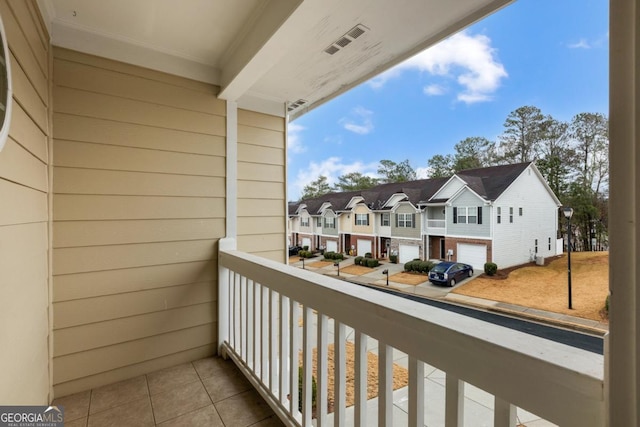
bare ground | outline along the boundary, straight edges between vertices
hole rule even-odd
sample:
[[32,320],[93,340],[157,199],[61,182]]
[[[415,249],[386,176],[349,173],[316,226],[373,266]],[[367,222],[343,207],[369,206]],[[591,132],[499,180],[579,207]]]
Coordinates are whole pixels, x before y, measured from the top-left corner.
[[399,283],[410,285],[417,285],[424,282],[428,281],[428,276],[424,274],[420,274],[411,272],[401,272],[396,274],[389,277],[389,280],[394,282]]
[[341,267],[341,272],[354,275],[361,275],[365,274],[370,273],[375,270],[373,268],[365,267],[357,265],[349,265],[349,266],[342,268]]
[[[354,405],[355,395],[355,378],[354,374],[355,358],[355,348],[354,344],[346,341],[346,407]],[[367,356],[367,400],[378,396],[378,356],[368,351]],[[328,344],[328,412],[333,412],[334,408],[334,344]],[[394,363],[393,366],[393,391],[408,385],[408,370]],[[314,348],[312,357],[313,363],[312,375],[317,379],[317,348]],[[302,366],[302,358],[300,362]]]
[[503,302],[600,321],[604,321],[601,311],[608,293],[609,252],[576,252],[571,254],[572,286],[572,310],[568,309],[568,290],[567,255],[558,257],[544,266],[529,265],[504,271],[499,270],[500,274],[494,277],[483,275],[453,290],[454,293]]
[[322,260],[324,261],[317,261],[306,265],[313,268],[323,268],[328,266],[333,265],[334,262],[332,261],[326,261]]

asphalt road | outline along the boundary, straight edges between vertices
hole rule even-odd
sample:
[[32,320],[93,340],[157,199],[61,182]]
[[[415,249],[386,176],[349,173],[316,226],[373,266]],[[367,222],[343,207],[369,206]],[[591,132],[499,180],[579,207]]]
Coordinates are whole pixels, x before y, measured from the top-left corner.
[[602,338],[595,336],[525,320],[446,302],[430,299],[415,295],[408,294],[389,289],[366,285],[361,283],[351,282],[357,284],[421,303],[425,304],[471,317],[508,328],[516,330],[598,354],[603,354],[604,343]]

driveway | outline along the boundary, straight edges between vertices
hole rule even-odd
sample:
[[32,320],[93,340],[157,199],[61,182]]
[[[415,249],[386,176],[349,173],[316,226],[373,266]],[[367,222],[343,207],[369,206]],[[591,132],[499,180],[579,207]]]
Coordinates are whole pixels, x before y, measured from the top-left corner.
[[[435,285],[428,281],[427,275],[424,275],[424,281],[417,284],[409,284],[398,281],[394,281],[394,275],[404,272],[404,264],[401,263],[395,264],[385,261],[379,267],[373,268],[370,272],[360,275],[349,274],[341,271],[339,278],[355,283],[387,287],[387,277],[389,278],[388,283],[389,288],[401,291],[405,293],[425,296],[431,298],[444,298],[448,293],[472,280],[484,272],[474,270],[474,275],[458,283],[453,287]],[[313,264],[323,261],[324,257],[318,257],[305,260],[305,269],[317,272],[321,274],[338,277],[338,268],[333,265],[333,262],[319,268],[315,268]],[[303,264],[297,256],[290,258],[290,265],[301,268]],[[341,269],[353,264],[355,257],[351,257],[344,260],[339,264]],[[382,272],[388,270],[388,275]],[[416,276],[411,274],[412,278]]]

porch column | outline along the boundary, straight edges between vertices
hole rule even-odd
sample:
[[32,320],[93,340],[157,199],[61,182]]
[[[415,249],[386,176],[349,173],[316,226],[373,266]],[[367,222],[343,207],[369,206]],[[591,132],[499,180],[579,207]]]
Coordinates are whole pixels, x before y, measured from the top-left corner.
[[[237,162],[238,158],[237,149],[238,122],[237,103],[233,101],[226,101],[226,198],[225,217],[226,227],[225,238],[219,240],[218,249],[233,250],[237,249],[237,176]],[[230,311],[229,302],[229,269],[218,267],[218,355],[223,356],[221,344],[229,339],[229,315]]]
[[637,226],[640,215],[638,202],[640,198],[639,175],[640,154],[637,125],[640,121],[640,106],[638,102],[639,79],[640,7],[638,0],[610,0],[610,109],[609,113],[610,127],[610,194],[609,209],[611,213],[610,230],[610,333],[606,360],[608,403],[608,420],[610,426],[640,425],[640,415],[637,405],[640,394],[640,373],[638,368],[640,349],[640,318],[636,313],[640,307],[639,276],[640,233]]

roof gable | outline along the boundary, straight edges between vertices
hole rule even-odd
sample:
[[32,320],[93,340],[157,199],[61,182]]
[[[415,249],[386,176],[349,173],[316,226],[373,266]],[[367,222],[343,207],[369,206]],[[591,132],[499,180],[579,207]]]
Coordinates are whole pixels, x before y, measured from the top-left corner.
[[466,183],[468,187],[484,199],[491,201],[495,201],[533,162],[526,162],[515,164],[505,165],[482,168],[460,171],[456,175]]
[[448,179],[428,200],[446,200],[458,192],[466,183],[459,177],[454,175]]

